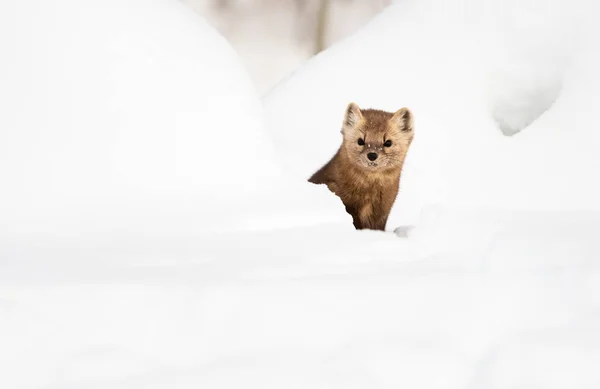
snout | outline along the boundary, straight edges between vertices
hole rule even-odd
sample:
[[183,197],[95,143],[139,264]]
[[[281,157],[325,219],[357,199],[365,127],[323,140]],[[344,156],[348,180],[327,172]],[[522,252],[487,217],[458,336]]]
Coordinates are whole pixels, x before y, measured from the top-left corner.
[[378,154],[374,152],[370,152],[367,154],[367,158],[371,161],[375,161],[378,157]]

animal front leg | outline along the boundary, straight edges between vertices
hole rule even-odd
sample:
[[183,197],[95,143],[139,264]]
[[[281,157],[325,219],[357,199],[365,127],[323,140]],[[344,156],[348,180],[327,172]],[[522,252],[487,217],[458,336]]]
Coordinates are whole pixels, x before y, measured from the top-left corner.
[[353,224],[355,228],[355,229],[360,230],[364,228],[363,225],[362,221],[360,219],[358,214],[358,210],[353,206],[346,205],[345,208],[347,213],[351,215],[353,220]]
[[375,230],[385,231],[388,215],[384,214],[379,215],[370,213],[363,218],[362,223],[361,223],[363,227],[368,229]]
[[387,222],[387,215],[380,218],[373,224],[374,230],[378,230],[385,231],[385,229]]

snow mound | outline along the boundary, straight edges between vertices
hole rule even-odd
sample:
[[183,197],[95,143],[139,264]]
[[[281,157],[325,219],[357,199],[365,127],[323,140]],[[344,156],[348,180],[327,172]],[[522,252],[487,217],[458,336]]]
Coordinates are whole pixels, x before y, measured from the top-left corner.
[[502,2],[490,0],[424,1],[397,1],[364,29],[311,60],[264,98],[268,125],[285,168],[300,179],[306,179],[333,155],[341,142],[339,130],[345,105],[354,100],[362,107],[393,111],[403,106],[411,107],[415,116],[415,138],[407,157],[398,197],[387,227],[416,222],[426,207],[441,205],[530,209],[600,209],[600,185],[591,178],[600,162],[596,152],[600,138],[594,131],[593,106],[599,102],[595,87],[599,78],[592,65],[599,62],[598,29],[593,20],[599,5],[585,0],[572,2],[535,0]]
[[3,2],[0,6],[0,45],[3,51],[0,67],[0,103],[3,108],[0,117],[0,234],[81,235],[85,233],[137,231],[141,233],[210,229],[230,222],[231,211],[253,205],[248,197],[271,185],[280,172],[272,153],[272,146],[264,131],[260,101],[237,57],[226,41],[192,12],[175,0],[43,1]]
[[[403,239],[373,231],[340,232],[326,226],[223,234],[208,234],[199,238],[175,237],[171,242],[148,238],[134,241],[136,250],[119,251],[59,246],[52,248],[53,261],[47,261],[48,250],[40,250],[46,257],[8,262],[0,271],[0,361],[2,367],[0,386],[18,389],[40,388],[238,388],[357,388],[373,387],[526,389],[533,387],[557,389],[597,388],[600,378],[597,366],[600,356],[600,282],[600,242],[593,237],[600,213],[502,213],[473,213],[456,229],[449,229],[450,237],[484,238],[479,246],[437,244],[437,240]],[[450,221],[452,213],[440,213],[429,217]],[[469,228],[471,222],[484,227],[484,232]]]

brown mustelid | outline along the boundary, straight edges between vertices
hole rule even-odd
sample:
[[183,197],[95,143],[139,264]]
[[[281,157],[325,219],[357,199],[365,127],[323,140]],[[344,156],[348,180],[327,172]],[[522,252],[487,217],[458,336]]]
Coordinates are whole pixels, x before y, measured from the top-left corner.
[[315,184],[326,184],[330,191],[340,197],[347,211],[352,216],[355,229],[385,230],[388,217],[398,192],[402,167],[414,135],[413,128],[413,116],[409,108],[402,108],[393,113],[372,109],[361,109],[356,103],[350,103],[346,110],[341,132],[343,136],[342,144],[334,157],[311,177],[308,181]]

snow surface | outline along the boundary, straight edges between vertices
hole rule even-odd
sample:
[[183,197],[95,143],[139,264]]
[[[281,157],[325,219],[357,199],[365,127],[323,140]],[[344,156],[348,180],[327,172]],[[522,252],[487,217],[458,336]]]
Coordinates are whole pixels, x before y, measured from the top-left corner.
[[87,249],[57,247],[39,249],[39,258],[12,262],[0,272],[0,360],[3,388],[233,388],[241,386],[255,388],[353,388],[409,386],[413,388],[597,388],[600,383],[597,367],[600,362],[600,289],[599,244],[595,234],[600,215],[583,213],[505,214],[448,215],[447,222],[462,220],[455,236],[466,236],[481,245],[445,246],[443,252],[426,253],[431,242],[409,241],[386,234],[371,232],[351,234],[325,226],[274,231],[207,235],[200,239],[145,240],[136,242],[137,251],[120,247]]
[[[268,125],[287,170],[299,177],[308,177],[333,155],[341,140],[339,130],[345,106],[352,100],[363,106],[394,111],[403,106],[411,108],[415,115],[415,138],[405,165],[400,197],[392,214],[391,224],[415,223],[423,207],[434,204],[548,210],[599,210],[600,184],[593,177],[600,164],[597,153],[600,143],[593,107],[599,104],[597,66],[600,60],[599,29],[593,18],[598,14],[598,3],[591,1],[494,1],[490,0],[424,1],[403,0],[397,2],[361,31],[310,61],[265,98]],[[303,114],[297,114],[299,104]]]
[[[600,242],[596,237],[600,222],[594,111],[598,101],[598,52],[591,1],[511,1],[401,1],[356,35],[318,56],[268,95],[264,102],[271,143],[262,127],[259,104],[237,59],[218,35],[174,1],[35,2],[0,4],[0,37],[7,59],[0,63],[2,105],[0,156],[0,387],[20,389],[141,388],[260,388],[587,389],[600,388]],[[389,110],[408,105],[416,114],[415,141],[410,151],[400,196],[387,232],[355,231],[337,199],[323,187],[306,184],[305,179],[337,149],[343,109],[348,101]],[[232,151],[225,163],[220,149],[207,148],[205,143],[223,140]],[[147,83],[172,94],[154,96]],[[152,211],[139,221],[135,210]],[[241,188],[229,180],[233,177],[247,183]],[[546,64],[548,56],[565,60]],[[506,137],[506,129],[522,130]]]
[[[3,2],[0,9],[0,41],[3,59],[0,63],[0,100],[3,110],[0,120],[0,175],[3,189],[0,193],[0,236],[54,236],[97,239],[98,234],[193,234],[197,232],[253,223],[266,210],[256,203],[282,202],[271,198],[270,192],[280,191],[281,172],[274,159],[272,145],[263,128],[261,105],[252,84],[227,42],[202,20],[176,1],[147,0],[107,1],[40,1]],[[322,202],[307,185],[295,189]],[[285,213],[285,204],[280,204],[277,213]]]

